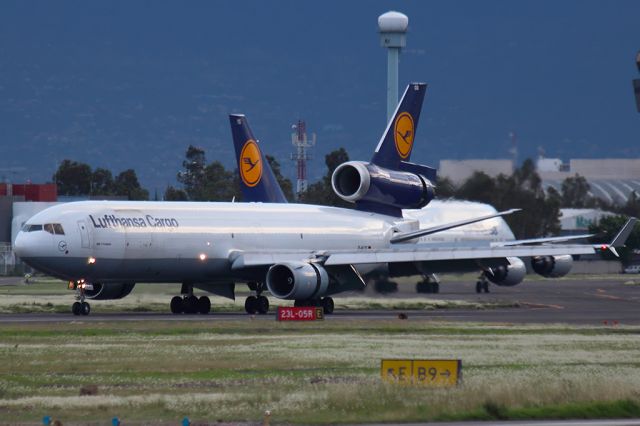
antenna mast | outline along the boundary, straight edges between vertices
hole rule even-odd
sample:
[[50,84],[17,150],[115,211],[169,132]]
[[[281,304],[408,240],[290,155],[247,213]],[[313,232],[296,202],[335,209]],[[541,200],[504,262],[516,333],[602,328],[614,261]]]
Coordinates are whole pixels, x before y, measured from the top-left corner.
[[312,158],[306,149],[313,147],[316,143],[316,133],[311,134],[311,139],[308,139],[306,131],[306,123],[302,120],[298,120],[297,124],[293,124],[292,128],[294,131],[292,134],[292,143],[296,148],[296,152],[291,154],[291,159],[296,162],[297,168],[297,176],[296,193],[299,195],[307,190],[308,185],[307,178],[307,161]]

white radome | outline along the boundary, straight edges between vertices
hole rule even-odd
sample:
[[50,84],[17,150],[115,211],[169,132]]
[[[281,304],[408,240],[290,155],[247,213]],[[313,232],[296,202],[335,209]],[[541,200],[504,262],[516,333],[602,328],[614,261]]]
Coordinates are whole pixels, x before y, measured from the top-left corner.
[[378,24],[380,32],[406,32],[408,27],[409,20],[407,15],[396,11],[390,11],[383,14],[378,17]]

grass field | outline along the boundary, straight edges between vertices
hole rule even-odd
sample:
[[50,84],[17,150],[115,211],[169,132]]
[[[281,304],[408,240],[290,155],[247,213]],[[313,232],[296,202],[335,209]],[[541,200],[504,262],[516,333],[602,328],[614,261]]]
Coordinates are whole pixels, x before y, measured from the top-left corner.
[[[448,324],[425,321],[330,321],[302,324],[256,321],[247,319],[221,322],[139,322],[28,324],[4,325],[0,331],[0,418],[5,422],[37,422],[46,414],[65,422],[108,421],[113,415],[129,422],[179,422],[185,415],[198,422],[233,421],[259,422],[265,410],[272,410],[272,424],[285,423],[323,424],[352,422],[419,421],[445,419],[626,417],[640,415],[640,327],[590,328],[555,326],[493,326]],[[464,382],[455,389],[433,389],[380,383],[379,368],[381,358],[461,358]],[[97,386],[96,396],[79,396],[82,387]]]
[[[423,320],[333,320],[303,324],[257,321],[248,317],[235,320],[203,321],[84,322],[82,316],[73,322],[3,324],[0,330],[0,425],[26,421],[37,425],[45,414],[63,420],[63,424],[107,424],[114,415],[128,424],[178,424],[185,415],[195,422],[260,422],[266,409],[272,411],[271,424],[311,424],[472,419],[589,418],[640,417],[640,327],[591,327],[454,324]],[[381,358],[451,358],[463,360],[463,383],[454,389],[435,389],[381,383],[379,370]],[[0,312],[68,312],[73,296],[60,281],[42,279],[31,285],[0,286]],[[137,286],[131,296],[119,301],[102,301],[92,304],[94,312],[155,310],[166,312],[168,299],[176,293],[176,285]],[[496,304],[433,300],[422,296],[409,299],[387,298],[336,298],[338,308],[441,309],[456,307],[492,309]],[[242,310],[243,297],[234,302],[216,297],[214,310]],[[80,397],[82,388],[98,393]]]

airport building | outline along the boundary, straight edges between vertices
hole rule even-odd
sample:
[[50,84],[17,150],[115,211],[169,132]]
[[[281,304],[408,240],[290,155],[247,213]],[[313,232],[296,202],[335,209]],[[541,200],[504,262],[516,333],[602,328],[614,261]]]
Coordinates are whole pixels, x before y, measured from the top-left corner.
[[[541,178],[544,187],[553,187],[560,192],[562,183],[566,178],[579,175],[585,178],[590,186],[590,194],[609,203],[624,204],[628,201],[630,194],[635,191],[640,196],[640,159],[571,159],[568,163],[564,163],[559,159],[541,157],[537,161],[537,171]],[[510,159],[472,159],[468,160],[440,160],[439,175],[450,179],[454,184],[459,185],[472,175],[474,171],[481,171],[493,177],[502,174],[512,174],[514,162]]]
[[52,205],[56,204],[58,200],[57,187],[55,183],[38,184],[28,183],[22,184],[0,183],[0,275],[8,275],[15,272],[16,260],[12,250],[12,244],[23,223],[36,213]]

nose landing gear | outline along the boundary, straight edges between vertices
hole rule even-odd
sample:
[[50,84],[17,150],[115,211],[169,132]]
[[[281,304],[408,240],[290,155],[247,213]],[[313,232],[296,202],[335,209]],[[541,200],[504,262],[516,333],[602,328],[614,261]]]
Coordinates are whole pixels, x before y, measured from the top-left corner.
[[84,292],[86,283],[83,282],[75,285],[76,297],[77,301],[72,304],[71,310],[73,314],[77,316],[82,315],[86,316],[90,314],[91,308],[89,303],[85,301],[85,294]]

